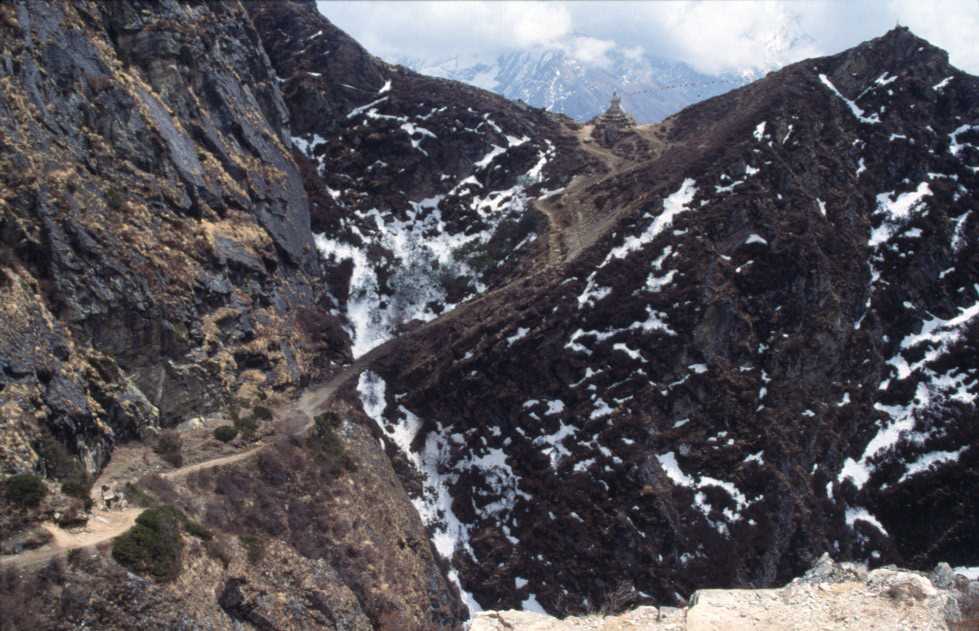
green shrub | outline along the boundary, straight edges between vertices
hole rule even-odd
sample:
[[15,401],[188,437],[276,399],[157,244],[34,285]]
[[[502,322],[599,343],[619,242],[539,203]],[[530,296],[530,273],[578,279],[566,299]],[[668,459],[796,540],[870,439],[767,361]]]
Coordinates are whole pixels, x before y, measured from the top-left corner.
[[5,483],[5,495],[7,500],[14,504],[24,507],[36,507],[47,496],[47,489],[42,480],[37,476],[30,474],[18,474],[7,479]]
[[215,428],[213,435],[216,439],[222,442],[227,443],[233,440],[238,434],[238,429],[231,425],[224,425]]
[[250,416],[246,418],[239,418],[235,423],[235,425],[245,440],[254,440],[258,424],[254,416]]
[[81,564],[85,557],[85,550],[82,548],[75,548],[68,551],[67,556],[67,561],[69,566],[75,567]]
[[168,431],[162,433],[159,437],[155,450],[165,462],[169,463],[172,467],[179,467],[183,465],[182,444],[182,440],[178,433],[174,431]]
[[252,416],[256,419],[262,421],[273,420],[273,414],[271,410],[267,407],[263,406],[256,406],[253,410]]
[[181,557],[183,545],[180,535],[180,526],[185,517],[173,506],[163,506],[146,510],[137,517],[135,526],[114,541],[112,553],[114,559],[129,570],[141,575],[148,575],[160,581],[171,581],[179,575],[181,568]]

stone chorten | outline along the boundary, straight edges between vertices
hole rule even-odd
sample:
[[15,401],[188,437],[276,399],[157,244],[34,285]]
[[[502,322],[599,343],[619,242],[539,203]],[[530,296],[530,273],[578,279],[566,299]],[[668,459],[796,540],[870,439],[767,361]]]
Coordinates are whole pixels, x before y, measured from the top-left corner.
[[620,97],[614,92],[607,110],[592,121],[593,125],[592,137],[601,144],[607,146],[612,146],[624,137],[630,135],[637,124],[635,119],[622,109]]
[[636,126],[637,123],[633,117],[622,109],[620,97],[614,92],[608,109],[596,119],[595,124],[620,128],[631,127]]

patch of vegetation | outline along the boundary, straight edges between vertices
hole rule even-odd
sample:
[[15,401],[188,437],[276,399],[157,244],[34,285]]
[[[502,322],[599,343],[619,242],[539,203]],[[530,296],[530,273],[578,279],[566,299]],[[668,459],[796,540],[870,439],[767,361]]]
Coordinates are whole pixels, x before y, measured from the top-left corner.
[[[243,416],[238,408],[231,408],[230,415],[234,423],[234,426],[245,440],[252,441],[255,439],[259,423],[263,421],[270,421],[274,418],[271,409],[265,406],[260,405],[253,408],[250,414]],[[215,430],[215,437],[221,440],[217,435],[217,430]]]
[[61,490],[65,495],[83,500],[84,501],[86,510],[91,509],[93,503],[90,494],[92,483],[89,479],[83,480],[72,479],[61,482]]
[[61,490],[65,495],[83,500],[87,511],[91,509],[92,503],[90,495],[94,480],[89,476],[77,458],[73,457],[62,443],[50,435],[45,435],[36,446],[36,450],[41,457],[48,475],[61,482]]
[[224,443],[228,443],[236,438],[239,432],[238,428],[232,425],[223,425],[216,428],[213,433],[214,438]]
[[465,261],[468,266],[475,272],[478,277],[481,277],[494,268],[497,262],[488,251],[487,246],[477,239],[467,243],[454,250],[453,255],[457,260]]
[[182,444],[182,440],[178,433],[174,431],[167,431],[160,434],[155,449],[156,453],[166,462],[177,469],[183,465]]
[[241,434],[244,439],[249,441],[254,440],[257,431],[258,423],[254,416],[250,416],[237,419],[235,422],[235,426]]
[[130,482],[125,486],[125,492],[130,501],[142,507],[152,509],[164,509],[173,513],[177,517],[179,523],[188,534],[204,541],[209,541],[214,536],[210,529],[189,516],[184,510],[189,509],[185,504],[181,510],[181,498],[172,482],[158,475],[153,475],[142,478],[139,482],[139,486]]
[[537,232],[541,224],[541,217],[535,210],[528,210],[517,218],[509,218],[501,222],[486,246],[486,250],[490,258],[495,261],[501,261],[508,256],[519,243],[532,233]]
[[332,476],[336,477],[346,470],[355,470],[355,464],[347,452],[343,443],[337,432],[341,422],[339,416],[331,412],[327,412],[314,418],[314,428],[309,440],[309,445],[321,458],[320,466],[325,466],[328,473]]
[[245,549],[249,563],[256,564],[260,562],[264,557],[266,550],[266,541],[262,538],[255,535],[247,534],[239,536],[239,541]]
[[150,508],[156,505],[157,503],[153,498],[142,489],[131,482],[127,482],[124,491],[126,498],[131,502],[141,507]]
[[40,477],[30,474],[18,474],[7,479],[4,484],[5,496],[7,500],[13,504],[23,507],[37,507],[47,494],[47,489]]
[[181,557],[183,546],[180,534],[180,526],[184,518],[181,512],[172,506],[162,506],[144,511],[136,520],[136,525],[113,542],[112,557],[129,570],[141,575],[148,575],[159,581],[171,581],[179,575],[181,568]]

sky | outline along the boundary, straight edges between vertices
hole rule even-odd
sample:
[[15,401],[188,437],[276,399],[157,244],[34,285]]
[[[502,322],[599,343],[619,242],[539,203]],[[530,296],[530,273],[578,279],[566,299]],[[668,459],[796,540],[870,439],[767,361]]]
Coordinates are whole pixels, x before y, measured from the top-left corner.
[[587,63],[604,64],[613,49],[625,54],[646,54],[683,61],[705,74],[738,73],[762,73],[805,58],[836,53],[882,34],[899,23],[949,53],[952,64],[973,74],[979,74],[979,0],[836,0],[820,2],[761,0],[635,2],[637,1],[589,1],[471,1],[362,2],[318,1],[319,10],[373,53],[392,62],[409,58],[434,62],[454,57],[490,60],[499,53],[540,48],[561,48]]

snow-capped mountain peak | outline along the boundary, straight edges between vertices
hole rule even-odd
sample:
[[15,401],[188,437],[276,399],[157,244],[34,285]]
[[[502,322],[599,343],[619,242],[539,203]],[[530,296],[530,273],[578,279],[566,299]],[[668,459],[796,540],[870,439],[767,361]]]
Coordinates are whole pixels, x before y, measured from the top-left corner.
[[462,81],[547,110],[563,113],[579,120],[588,120],[604,110],[612,93],[617,91],[622,97],[623,107],[634,114],[641,123],[658,121],[690,104],[724,92],[743,83],[745,78],[734,75],[711,76],[700,73],[684,63],[647,55],[639,47],[627,48],[614,46],[609,42],[576,33],[560,46],[507,52],[494,57],[483,57],[472,54],[433,60],[402,58],[397,62],[423,74]]

